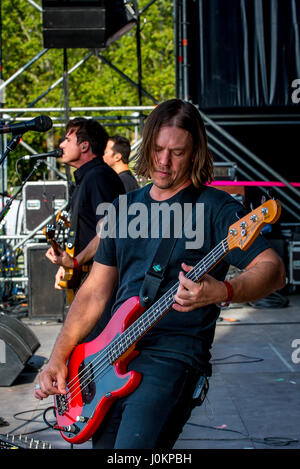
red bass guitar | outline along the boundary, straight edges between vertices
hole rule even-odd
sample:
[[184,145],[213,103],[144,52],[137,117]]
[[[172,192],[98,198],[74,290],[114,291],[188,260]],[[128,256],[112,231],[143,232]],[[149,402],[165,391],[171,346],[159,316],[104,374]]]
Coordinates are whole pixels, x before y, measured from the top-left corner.
[[[135,349],[135,345],[141,337],[155,325],[174,304],[174,298],[179,285],[178,281],[173,287],[151,306],[146,310],[140,305],[138,297],[133,297],[127,300],[116,312],[102,333],[92,341],[78,345],[71,354],[68,364],[67,395],[57,394],[54,399],[57,423],[54,427],[60,431],[63,438],[70,443],[79,444],[88,440],[95,432],[103,420],[108,410],[114,401],[129,394],[136,389],[140,382],[142,377],[140,373],[133,371],[127,372],[127,365],[138,353]],[[251,245],[265,225],[275,223],[279,218],[281,211],[281,205],[276,200],[269,200],[229,227],[227,237],[221,242],[192,269],[185,275],[193,281],[199,281],[229,252],[237,247],[244,251]]]

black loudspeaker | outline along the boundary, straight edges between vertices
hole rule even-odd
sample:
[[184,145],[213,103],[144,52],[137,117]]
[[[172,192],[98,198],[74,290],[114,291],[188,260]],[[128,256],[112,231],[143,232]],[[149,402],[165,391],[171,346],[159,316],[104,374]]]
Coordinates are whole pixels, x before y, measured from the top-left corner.
[[70,0],[64,3],[56,0],[43,0],[43,36],[45,48],[90,48],[103,49],[134,26],[136,22],[133,12],[129,6],[124,4],[124,0]]
[[40,243],[42,244],[31,245],[27,246],[25,253],[28,276],[28,311],[29,317],[50,318],[62,319],[64,310],[64,292],[54,288],[55,276],[58,269],[57,265],[51,263],[45,256],[45,254],[49,247],[47,244]]
[[11,386],[15,380],[24,368],[26,364],[40,345],[39,341],[33,332],[23,323],[17,319],[1,313],[0,316],[0,386]]

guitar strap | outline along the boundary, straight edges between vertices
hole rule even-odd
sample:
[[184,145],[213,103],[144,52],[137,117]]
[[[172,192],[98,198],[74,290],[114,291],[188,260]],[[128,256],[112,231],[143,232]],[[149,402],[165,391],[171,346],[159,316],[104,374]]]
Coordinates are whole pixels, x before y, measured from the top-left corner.
[[[150,267],[146,273],[142,286],[139,293],[139,299],[141,306],[148,308],[155,300],[162,282],[172,253],[178,238],[174,236],[174,217],[170,217],[170,236],[163,236],[153,259]],[[192,215],[192,209],[196,201],[200,194],[198,190],[192,189],[194,191],[184,190],[179,201],[183,207],[184,203],[192,204],[190,216]]]

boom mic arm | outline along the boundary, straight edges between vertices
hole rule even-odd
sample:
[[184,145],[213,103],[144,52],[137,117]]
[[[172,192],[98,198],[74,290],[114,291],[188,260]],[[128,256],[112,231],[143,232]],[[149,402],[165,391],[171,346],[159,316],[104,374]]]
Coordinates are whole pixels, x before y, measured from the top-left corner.
[[28,155],[23,156],[21,159],[28,160],[35,158],[41,159],[45,159],[49,157],[53,157],[58,158],[62,156],[63,150],[59,148],[52,151],[45,153],[38,154]]

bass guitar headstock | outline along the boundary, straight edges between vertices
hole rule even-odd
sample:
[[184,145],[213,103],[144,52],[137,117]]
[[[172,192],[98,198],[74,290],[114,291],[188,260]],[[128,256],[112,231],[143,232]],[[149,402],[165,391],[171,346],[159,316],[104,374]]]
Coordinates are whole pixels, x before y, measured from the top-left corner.
[[255,209],[232,225],[230,227],[228,231],[227,239],[229,250],[239,247],[242,250],[246,250],[252,244],[259,234],[263,227],[267,224],[274,224],[279,219],[281,212],[281,206],[279,202],[273,199],[270,199]]
[[60,255],[60,247],[56,240],[55,239],[55,225],[51,224],[49,224],[43,229],[43,233],[46,238],[46,239],[52,247],[57,255]]
[[56,222],[60,227],[65,228],[69,228],[71,224],[69,219],[69,215],[67,211],[65,210],[58,212],[56,219]]
[[43,233],[47,240],[49,242],[53,240],[54,240],[55,236],[55,225],[51,224],[49,224],[43,229]]

